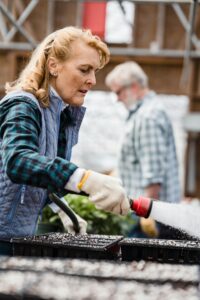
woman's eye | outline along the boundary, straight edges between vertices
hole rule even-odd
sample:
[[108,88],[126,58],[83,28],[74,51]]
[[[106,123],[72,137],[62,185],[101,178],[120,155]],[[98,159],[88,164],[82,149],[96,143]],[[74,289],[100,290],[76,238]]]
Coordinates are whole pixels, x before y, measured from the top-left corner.
[[81,69],[80,71],[83,73],[88,73],[90,71],[87,69]]

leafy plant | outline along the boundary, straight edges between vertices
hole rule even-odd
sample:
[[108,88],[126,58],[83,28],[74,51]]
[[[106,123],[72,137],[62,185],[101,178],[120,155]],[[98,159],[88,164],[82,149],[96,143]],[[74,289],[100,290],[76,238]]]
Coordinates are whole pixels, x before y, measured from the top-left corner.
[[[87,221],[88,225],[87,229],[87,233],[97,234],[114,235],[122,235],[126,236],[129,229],[134,224],[134,220],[132,219],[130,215],[126,216],[121,216],[110,213],[100,210],[96,209],[94,205],[87,197],[83,196],[69,194],[65,196],[65,198],[71,208],[80,216]],[[42,222],[46,223],[50,223],[56,225],[61,229],[63,228],[59,216],[56,214],[47,206],[43,211],[42,218]]]
[[62,223],[58,215],[59,214],[54,213],[49,206],[46,206],[43,210],[42,215],[40,221],[40,223],[47,224],[49,224],[57,226],[60,231],[62,231],[63,227]]
[[93,203],[89,201],[87,197],[76,195],[68,194],[65,198],[68,203],[73,210],[84,219],[88,222],[87,232],[89,233],[113,235],[126,235],[131,226],[134,222],[130,215],[125,217],[116,215],[111,213],[108,213],[104,211],[96,209]]

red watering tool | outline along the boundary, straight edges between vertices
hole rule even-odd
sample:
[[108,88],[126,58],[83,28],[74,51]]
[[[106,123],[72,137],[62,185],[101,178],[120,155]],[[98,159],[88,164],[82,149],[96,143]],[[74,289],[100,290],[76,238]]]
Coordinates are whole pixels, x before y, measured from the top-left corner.
[[130,199],[130,204],[131,210],[133,210],[136,214],[137,215],[146,218],[148,218],[151,212],[152,207],[153,203],[153,199],[146,197],[140,196],[139,198],[135,199]]

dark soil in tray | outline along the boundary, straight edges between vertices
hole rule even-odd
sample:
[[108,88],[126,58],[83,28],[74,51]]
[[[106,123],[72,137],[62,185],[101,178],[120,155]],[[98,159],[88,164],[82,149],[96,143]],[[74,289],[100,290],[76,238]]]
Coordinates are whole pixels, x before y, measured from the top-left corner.
[[131,238],[127,238],[120,242],[122,254],[122,261],[128,261],[137,260],[135,261],[144,260],[148,260],[161,262],[174,263],[178,263],[195,264],[200,263],[200,241],[176,240],[142,239]]
[[45,235],[41,235],[30,237],[13,239],[14,255],[37,256],[64,257],[71,257],[101,259],[118,259],[120,247],[119,249],[118,242],[124,237],[120,236],[91,235],[73,235],[65,233],[53,233]]
[[134,238],[126,238],[122,241],[120,242],[121,246],[122,244],[131,245],[141,245],[149,247],[155,246],[155,247],[174,248],[179,248],[196,249],[200,250],[200,241],[198,240],[194,241],[182,240],[172,240],[156,239],[152,239]]

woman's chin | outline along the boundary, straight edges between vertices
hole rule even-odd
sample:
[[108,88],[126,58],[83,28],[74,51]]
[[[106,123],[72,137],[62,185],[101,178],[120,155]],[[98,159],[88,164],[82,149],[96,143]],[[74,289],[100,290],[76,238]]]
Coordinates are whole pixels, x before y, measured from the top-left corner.
[[78,107],[83,105],[84,103],[84,98],[80,99],[77,99],[73,101],[70,102],[72,103],[69,103],[70,105]]
[[77,106],[82,106],[84,104],[85,96],[81,96],[83,97],[79,97],[75,99],[74,100],[72,105]]
[[81,106],[84,104],[84,98],[86,97],[77,97],[79,98],[69,99],[65,99],[64,102],[69,105],[74,106],[78,106],[76,107]]

